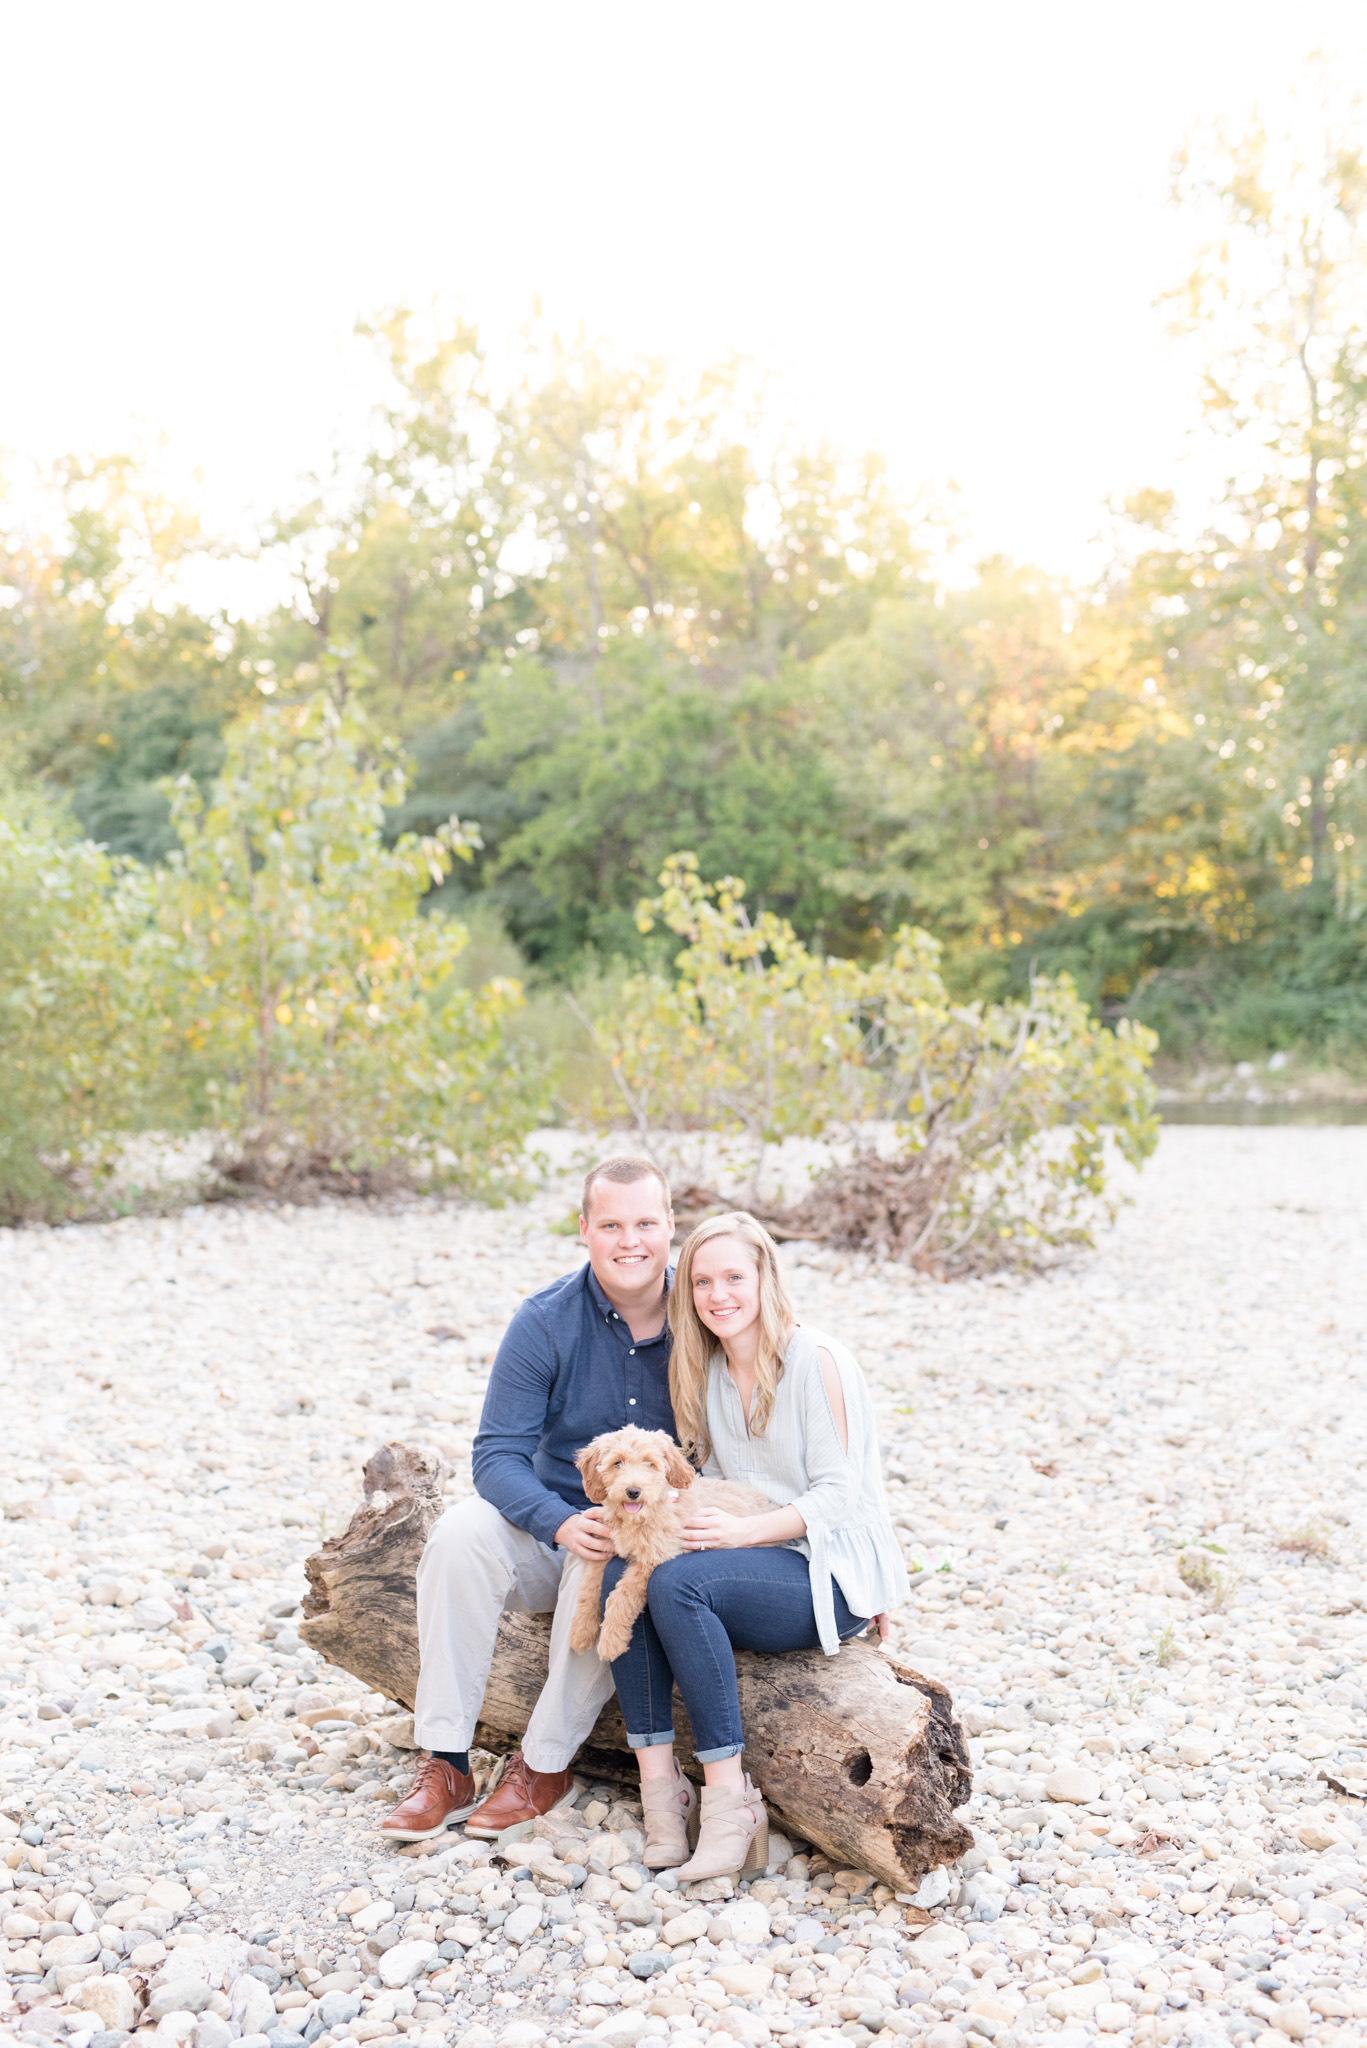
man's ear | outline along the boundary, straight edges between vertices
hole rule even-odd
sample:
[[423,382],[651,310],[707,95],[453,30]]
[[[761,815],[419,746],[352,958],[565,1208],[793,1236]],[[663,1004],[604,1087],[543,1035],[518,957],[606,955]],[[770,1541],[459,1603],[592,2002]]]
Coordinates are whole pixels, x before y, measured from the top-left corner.
[[576,1463],[581,1475],[585,1492],[590,1502],[596,1505],[602,1504],[606,1498],[606,1487],[600,1470],[598,1453],[594,1443],[590,1443],[577,1456]]
[[669,1484],[682,1490],[691,1485],[697,1475],[677,1445],[669,1443],[666,1460],[666,1477]]

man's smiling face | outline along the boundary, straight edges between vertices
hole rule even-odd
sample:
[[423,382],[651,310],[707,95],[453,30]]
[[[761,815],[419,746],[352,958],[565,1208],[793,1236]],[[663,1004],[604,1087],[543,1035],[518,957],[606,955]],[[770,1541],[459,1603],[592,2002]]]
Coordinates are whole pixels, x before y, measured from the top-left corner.
[[588,1250],[593,1271],[604,1291],[619,1307],[627,1301],[645,1304],[661,1296],[673,1230],[673,1217],[658,1179],[654,1175],[624,1185],[604,1179],[595,1180],[588,1194],[588,1214],[580,1217],[580,1235]]

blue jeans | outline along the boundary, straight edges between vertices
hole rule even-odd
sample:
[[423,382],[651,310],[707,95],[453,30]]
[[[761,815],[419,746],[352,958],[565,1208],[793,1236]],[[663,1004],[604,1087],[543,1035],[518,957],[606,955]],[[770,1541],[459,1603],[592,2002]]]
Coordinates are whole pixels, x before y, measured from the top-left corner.
[[[693,1726],[697,1760],[705,1764],[740,1754],[744,1747],[732,1648],[775,1653],[819,1646],[807,1559],[783,1546],[680,1554],[655,1568],[649,1579],[648,1607],[637,1620],[629,1647],[610,1667],[632,1750],[673,1742],[672,1697],[676,1681]],[[832,1585],[835,1619],[841,1639],[860,1633],[868,1622],[852,1614],[837,1585]],[[626,1563],[614,1558],[603,1575],[604,1602],[621,1577]]]

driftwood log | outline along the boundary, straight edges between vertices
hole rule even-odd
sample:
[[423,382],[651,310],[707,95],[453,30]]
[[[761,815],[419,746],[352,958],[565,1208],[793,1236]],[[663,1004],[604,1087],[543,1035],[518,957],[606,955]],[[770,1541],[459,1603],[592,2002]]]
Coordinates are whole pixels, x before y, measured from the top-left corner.
[[[946,1689],[858,1641],[830,1659],[819,1651],[770,1656],[740,1652],[736,1661],[748,1769],[774,1815],[839,1863],[871,1872],[898,1890],[913,1889],[926,1872],[965,1853],[973,1838],[953,1810],[968,1799],[971,1783],[966,1747]],[[305,1563],[310,1584],[300,1633],[315,1650],[374,1689],[411,1707],[419,1666],[413,1575],[428,1532],[443,1509],[439,1463],[431,1454],[391,1442],[364,1467],[366,1499],[344,1532],[327,1540]],[[520,1738],[545,1679],[549,1639],[548,1616],[504,1616],[476,1742],[497,1751]],[[620,1780],[635,1777],[615,1700],[603,1710],[576,1766],[590,1775]],[[682,1757],[695,1776],[687,1715],[676,1702],[675,1722]]]

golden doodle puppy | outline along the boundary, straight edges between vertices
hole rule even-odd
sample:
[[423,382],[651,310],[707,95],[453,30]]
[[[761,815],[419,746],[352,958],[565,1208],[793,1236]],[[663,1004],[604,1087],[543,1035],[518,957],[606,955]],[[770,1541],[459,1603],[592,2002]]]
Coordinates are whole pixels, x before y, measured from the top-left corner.
[[628,1561],[628,1567],[608,1601],[599,1626],[603,1563],[587,1565],[571,1631],[571,1646],[580,1652],[596,1641],[599,1657],[612,1662],[626,1650],[635,1622],[645,1606],[651,1570],[686,1549],[682,1531],[694,1508],[712,1506],[739,1515],[761,1513],[773,1505],[762,1492],[747,1486],[697,1475],[679,1448],[665,1433],[630,1426],[595,1438],[576,1458],[588,1500],[606,1509],[617,1554]]

